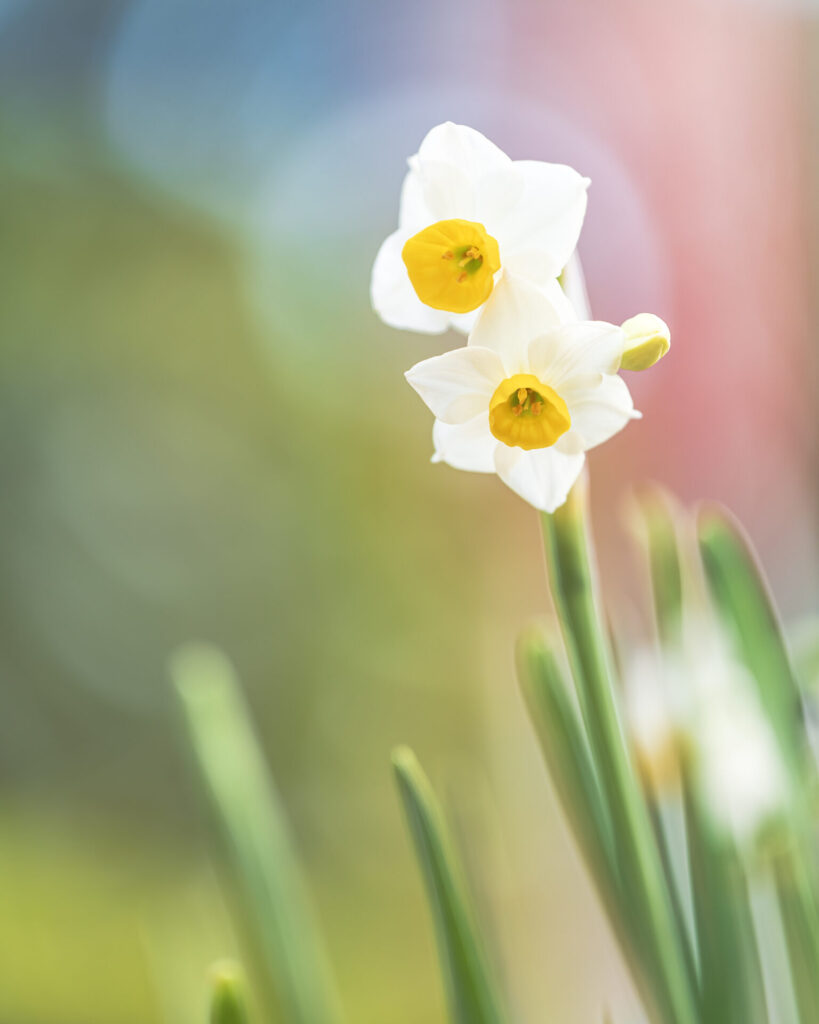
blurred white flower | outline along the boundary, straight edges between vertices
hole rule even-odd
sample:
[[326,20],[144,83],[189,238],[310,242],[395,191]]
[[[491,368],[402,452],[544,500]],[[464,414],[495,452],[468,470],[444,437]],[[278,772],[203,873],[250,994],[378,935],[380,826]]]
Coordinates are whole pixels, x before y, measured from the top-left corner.
[[574,252],[584,218],[589,180],[567,166],[533,161],[513,161],[476,130],[448,122],[432,129],[422,142],[417,154],[411,157],[402,189],[398,229],[380,247],[372,272],[371,296],[374,309],[390,326],[437,334],[452,326],[468,332],[499,278],[507,271],[542,286],[557,278]]
[[697,758],[698,775],[703,794],[715,820],[732,831],[739,841],[748,841],[769,818],[784,808],[788,797],[788,780],[773,730],[760,703],[753,681],[745,669],[726,652],[712,654],[707,665],[703,664],[697,678],[698,693],[691,722]]
[[687,623],[685,650],[677,653],[641,647],[630,659],[624,677],[624,708],[630,737],[639,768],[657,789],[676,785],[678,762],[681,755],[693,765],[697,787],[714,822],[741,842],[750,841],[766,821],[785,808],[788,797],[788,779],[775,736],[761,704],[751,675],[734,655],[725,637],[695,614]]
[[407,379],[435,415],[433,461],[444,461],[458,469],[498,474],[506,484],[539,510],[552,512],[563,503],[582,468],[586,450],[608,439],[638,415],[624,381],[616,375],[623,348],[623,331],[610,323],[575,320],[572,308],[556,281],[544,290],[510,275],[486,306],[465,347],[423,361],[407,372]]
[[678,749],[681,714],[678,673],[670,663],[667,655],[664,659],[657,649],[641,646],[629,659],[623,679],[624,710],[631,742],[640,772],[658,790],[676,783],[678,776]]
[[662,701],[662,708],[647,706],[637,710],[635,699],[626,702],[630,713],[630,730],[638,733],[635,743],[656,750],[673,733],[693,765],[697,786],[715,824],[732,833],[739,842],[749,842],[767,820],[785,808],[789,796],[787,775],[772,727],[759,698],[755,682],[718,628],[690,608],[685,628],[684,650],[677,655],[666,653],[661,673],[645,662],[632,697],[644,700],[653,685],[652,702]]

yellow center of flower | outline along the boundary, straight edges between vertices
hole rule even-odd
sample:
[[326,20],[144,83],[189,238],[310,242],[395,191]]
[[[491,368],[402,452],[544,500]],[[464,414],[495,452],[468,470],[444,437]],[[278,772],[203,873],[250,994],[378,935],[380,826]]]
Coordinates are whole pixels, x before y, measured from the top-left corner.
[[545,448],[554,444],[571,427],[571,420],[566,403],[553,389],[531,374],[519,374],[504,380],[498,387],[491,398],[489,412],[489,423],[492,434],[506,445],[530,450]]
[[402,254],[412,285],[421,301],[434,308],[455,313],[464,313],[476,309],[488,299],[493,287],[493,276],[500,267],[498,243],[479,223],[457,219],[436,222],[410,238],[403,247]]

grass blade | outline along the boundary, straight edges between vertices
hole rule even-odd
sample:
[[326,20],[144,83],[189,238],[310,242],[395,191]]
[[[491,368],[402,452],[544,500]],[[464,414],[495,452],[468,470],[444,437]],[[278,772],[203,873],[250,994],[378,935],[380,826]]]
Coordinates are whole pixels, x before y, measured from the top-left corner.
[[468,897],[461,867],[455,856],[439,803],[413,752],[402,747],[393,752],[392,763],[419,861],[421,865],[434,918],[440,958],[443,965],[452,1024],[500,1024],[504,1019]]
[[195,644],[175,654],[171,671],[182,704],[197,760],[236,864],[265,963],[281,1007],[283,1019],[290,1024],[335,1024],[340,1018],[335,991],[307,889],[300,871],[287,818],[262,756],[232,667],[219,650]]

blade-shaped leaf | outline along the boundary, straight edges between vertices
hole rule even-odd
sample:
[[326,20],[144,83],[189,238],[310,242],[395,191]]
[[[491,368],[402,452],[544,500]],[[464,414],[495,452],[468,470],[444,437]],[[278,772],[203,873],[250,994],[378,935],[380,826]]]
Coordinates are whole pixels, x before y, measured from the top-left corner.
[[554,647],[540,631],[531,630],[521,638],[518,650],[519,678],[551,777],[562,807],[643,1000],[647,1006],[653,1006],[653,1019],[661,1017],[652,982],[645,972],[645,951],[640,952],[643,937],[636,920],[624,898],[618,877],[610,822],[582,725],[570,698],[562,672],[553,652]]
[[702,1024],[766,1024],[767,1016],[761,969],[755,935],[746,879],[739,856],[729,835],[715,830],[693,785],[688,770],[683,770],[683,784],[686,829],[702,994]]
[[792,982],[801,1024],[819,1021],[819,912],[814,899],[798,845],[787,842],[774,856],[774,876],[782,923],[785,936]]
[[403,747],[394,751],[392,761],[398,786],[424,877],[435,923],[439,952],[443,966],[452,1024],[500,1024],[504,1017],[485,953],[477,931],[474,912],[470,904],[461,867],[454,853],[440,806],[429,782],[412,751]]
[[800,695],[790,664],[779,621],[761,570],[740,526],[726,511],[712,507],[700,511],[698,527],[700,548],[710,589],[723,619],[735,638],[739,650],[757,684],[762,705],[777,736],[783,759],[795,778],[800,778],[803,769],[807,743]]
[[246,1001],[242,973],[238,965],[230,961],[224,961],[213,965],[211,969],[211,991],[209,1024],[248,1024],[249,1018],[247,1012]]
[[682,643],[683,620],[683,587],[681,561],[678,546],[678,529],[670,498],[660,488],[642,488],[637,497],[637,506],[640,510],[645,528],[650,577],[658,636],[663,646],[672,651],[678,649]]
[[172,662],[172,674],[180,697],[199,766],[232,853],[245,894],[248,911],[254,923],[264,960],[287,1024],[335,1024],[340,1019],[337,998],[307,889],[299,867],[286,815],[259,748],[233,669],[220,650],[193,644],[177,653]]

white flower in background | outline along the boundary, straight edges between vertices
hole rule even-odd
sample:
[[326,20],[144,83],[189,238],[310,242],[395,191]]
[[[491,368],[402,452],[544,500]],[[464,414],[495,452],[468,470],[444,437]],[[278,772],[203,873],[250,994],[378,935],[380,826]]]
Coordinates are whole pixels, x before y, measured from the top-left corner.
[[692,690],[688,721],[701,789],[715,821],[731,831],[740,842],[750,840],[767,819],[785,808],[788,797],[788,778],[772,727],[760,702],[754,681],[745,667],[736,659],[726,639],[705,628],[699,628],[692,638],[688,671]]
[[751,838],[766,820],[784,808],[787,797],[787,777],[771,726],[749,683],[743,686],[735,686],[717,695],[703,711],[697,732],[700,778],[704,793],[716,819],[729,827],[740,841]]
[[459,469],[498,474],[506,484],[539,510],[551,512],[562,504],[584,465],[584,451],[608,439],[637,416],[626,383],[617,374],[625,340],[620,327],[605,323],[575,320],[573,310],[556,281],[544,290],[510,275],[488,302],[466,346],[423,361],[407,372],[407,379],[435,415],[433,461],[443,461]]
[[391,326],[431,333],[441,333],[451,325],[468,332],[503,271],[544,286],[559,276],[574,252],[584,218],[589,180],[567,166],[533,161],[513,161],[476,130],[448,122],[431,129],[415,155],[411,157],[401,193],[399,227],[381,246],[372,271],[371,296],[374,309]]
[[681,710],[678,674],[667,653],[661,658],[659,650],[652,647],[639,647],[627,663],[623,679],[624,711],[631,743],[639,769],[646,780],[658,791],[677,783]]

